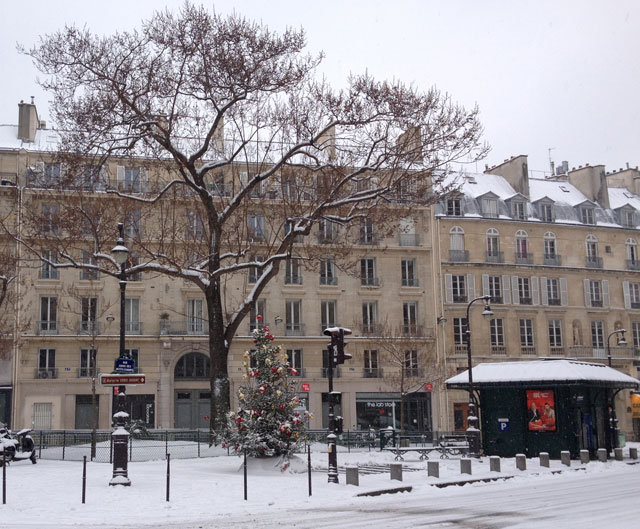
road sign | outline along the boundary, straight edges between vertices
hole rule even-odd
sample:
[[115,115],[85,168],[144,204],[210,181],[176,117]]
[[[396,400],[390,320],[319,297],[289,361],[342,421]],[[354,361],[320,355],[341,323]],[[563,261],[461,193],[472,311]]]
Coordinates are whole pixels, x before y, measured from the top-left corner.
[[308,383],[303,383],[302,386],[302,391],[307,392],[311,391],[310,390],[310,384]]
[[505,432],[510,430],[510,423],[508,418],[498,418],[499,428],[500,432]]
[[431,383],[425,383],[425,391],[428,392],[432,392],[433,390],[433,384]]
[[107,386],[134,385],[142,385],[146,383],[146,376],[143,374],[100,374],[99,379],[101,384]]
[[135,371],[135,361],[129,357],[123,356],[125,357],[119,357],[115,360],[114,367],[114,373],[133,374]]

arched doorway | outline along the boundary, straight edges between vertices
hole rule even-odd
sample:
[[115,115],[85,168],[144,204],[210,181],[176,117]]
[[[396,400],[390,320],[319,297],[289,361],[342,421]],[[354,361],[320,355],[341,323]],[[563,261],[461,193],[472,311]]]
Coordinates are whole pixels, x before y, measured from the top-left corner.
[[211,394],[209,386],[210,366],[210,358],[204,354],[196,352],[184,354],[178,361],[174,369],[174,427],[190,429],[209,427],[210,402]]

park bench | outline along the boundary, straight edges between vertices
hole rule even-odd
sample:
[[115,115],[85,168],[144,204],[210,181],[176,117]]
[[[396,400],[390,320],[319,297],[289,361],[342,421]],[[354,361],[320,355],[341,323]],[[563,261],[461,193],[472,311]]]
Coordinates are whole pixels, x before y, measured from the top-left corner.
[[404,454],[411,452],[417,452],[420,456],[420,460],[428,460],[431,453],[437,451],[440,455],[440,459],[447,459],[452,455],[461,455],[464,457],[468,454],[469,448],[468,437],[464,434],[444,434],[439,437],[438,445],[429,446],[415,446],[393,447],[386,447],[382,450],[394,452],[396,461],[404,461]]

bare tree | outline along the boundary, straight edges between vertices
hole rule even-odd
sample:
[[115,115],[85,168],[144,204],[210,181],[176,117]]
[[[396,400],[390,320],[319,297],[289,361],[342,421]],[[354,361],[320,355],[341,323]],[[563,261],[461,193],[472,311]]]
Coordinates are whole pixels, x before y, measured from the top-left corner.
[[[363,222],[376,222],[379,230],[389,229],[414,206],[432,203],[445,189],[438,186],[452,161],[472,161],[484,155],[477,109],[467,111],[434,88],[423,92],[398,82],[379,82],[366,75],[352,77],[346,90],[335,91],[314,76],[322,57],[304,54],[305,32],[290,28],[278,36],[263,26],[236,15],[224,17],[186,2],[178,13],[157,12],[137,30],[101,37],[71,26],[43,38],[40,44],[26,52],[45,76],[41,84],[53,94],[52,114],[60,135],[59,150],[68,172],[57,183],[76,192],[73,200],[65,200],[54,214],[67,220],[64,225],[86,226],[91,234],[95,266],[114,276],[118,268],[107,252],[114,238],[107,217],[114,212],[129,218],[128,243],[139,253],[140,261],[130,272],[154,272],[191,281],[203,291],[208,315],[212,400],[211,427],[216,426],[217,404],[228,409],[227,356],[238,327],[283,262],[293,257],[307,262],[320,254],[308,236],[313,228],[328,223],[340,228],[340,242],[352,241]],[[83,266],[71,241],[77,241],[67,233],[56,241],[62,245],[58,266]],[[259,271],[257,279],[244,295],[232,297],[224,285],[251,270]],[[113,209],[86,209],[93,198],[83,191],[94,189],[97,181],[110,192]],[[128,174],[113,170],[119,160],[129,160],[137,168]]]

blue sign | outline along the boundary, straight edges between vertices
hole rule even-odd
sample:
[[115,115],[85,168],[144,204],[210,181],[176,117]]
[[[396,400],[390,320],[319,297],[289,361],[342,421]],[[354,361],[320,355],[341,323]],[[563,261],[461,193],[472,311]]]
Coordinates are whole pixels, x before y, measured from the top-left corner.
[[135,371],[135,361],[128,357],[119,357],[115,360],[114,369],[114,373],[118,373],[133,374]]
[[498,420],[500,433],[501,432],[506,432],[510,430],[510,423],[508,418],[499,418]]

